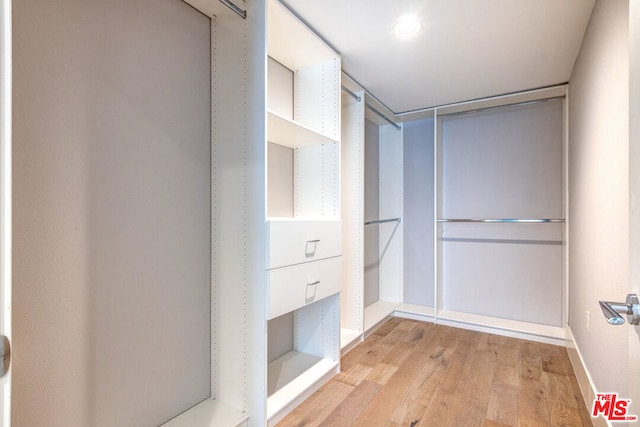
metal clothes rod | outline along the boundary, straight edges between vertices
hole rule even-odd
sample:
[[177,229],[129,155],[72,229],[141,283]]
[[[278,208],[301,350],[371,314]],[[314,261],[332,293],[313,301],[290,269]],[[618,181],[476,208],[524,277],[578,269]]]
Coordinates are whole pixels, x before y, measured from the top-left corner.
[[244,10],[239,7],[230,1],[228,0],[218,0],[222,3],[229,8],[238,15],[244,19],[246,19],[247,14],[246,10]]
[[342,90],[348,94],[359,102],[361,102],[362,98],[352,91],[344,86],[341,86]]
[[565,219],[437,219],[437,222],[442,223],[565,223]]
[[385,223],[394,222],[401,222],[401,218],[391,218],[393,219],[376,220],[368,221],[364,223],[364,225],[368,225]]
[[365,104],[366,107],[386,121],[390,124],[394,126],[397,130],[401,130],[401,127],[397,124],[388,118],[382,113],[370,105],[369,104]]

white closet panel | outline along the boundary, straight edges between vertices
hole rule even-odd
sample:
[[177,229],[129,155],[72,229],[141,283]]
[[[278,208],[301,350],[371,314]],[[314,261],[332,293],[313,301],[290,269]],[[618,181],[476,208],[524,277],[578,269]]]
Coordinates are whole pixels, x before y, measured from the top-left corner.
[[297,121],[315,129],[330,138],[336,140],[340,139],[340,108],[341,102],[340,81],[340,61],[337,57],[328,61],[314,66],[296,70],[295,77],[294,106],[294,116]]
[[363,300],[364,272],[364,178],[364,154],[365,150],[364,141],[365,137],[364,132],[364,92],[353,85],[355,96],[343,92],[342,103],[341,168],[341,197],[343,233],[342,237],[343,285],[341,295],[341,347],[343,351],[352,346],[362,338],[364,330]]
[[295,200],[294,211],[294,216],[298,217],[319,218],[339,218],[340,214],[339,162],[340,148],[338,143],[327,143],[329,144],[314,145],[295,149],[294,156],[294,196]]

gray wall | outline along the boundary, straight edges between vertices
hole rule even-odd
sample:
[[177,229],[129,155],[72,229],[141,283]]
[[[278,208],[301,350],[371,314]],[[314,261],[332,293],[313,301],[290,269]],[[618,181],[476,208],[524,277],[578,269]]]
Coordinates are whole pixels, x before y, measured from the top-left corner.
[[[629,268],[628,260],[629,252],[628,144],[629,120],[629,1],[597,1],[570,82],[570,108],[569,127],[570,153],[569,178],[570,244],[569,260],[570,272],[570,327],[595,385],[599,391],[612,390],[626,396],[628,359],[627,327],[613,328],[604,321],[597,300],[623,300],[627,292]],[[590,332],[587,326],[586,311],[590,312]]]
[[210,396],[210,19],[178,0],[43,1],[23,0],[14,3],[14,313],[13,426],[149,426],[156,425]]
[[434,306],[434,230],[433,226],[434,216],[434,119],[426,119],[418,121],[405,123],[404,128],[403,173],[404,193],[403,220],[403,255],[404,303]]

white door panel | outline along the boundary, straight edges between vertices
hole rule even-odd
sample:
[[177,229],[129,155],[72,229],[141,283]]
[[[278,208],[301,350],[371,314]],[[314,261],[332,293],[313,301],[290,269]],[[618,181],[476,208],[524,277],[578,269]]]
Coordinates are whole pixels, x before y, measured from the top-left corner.
[[[11,105],[11,68],[11,0],[2,0],[0,15],[0,137],[0,334],[11,339],[11,186]],[[0,378],[0,426],[10,427],[11,379],[11,370]],[[4,358],[0,358],[0,369],[4,364]]]
[[[629,292],[640,295],[640,122],[638,118],[640,111],[640,2],[629,1],[629,33],[630,37],[629,50],[630,70],[629,107],[629,227],[630,257],[629,261],[630,271]],[[628,340],[629,357],[628,361],[629,387],[629,397],[632,401],[630,414],[640,416],[640,326],[629,327]]]

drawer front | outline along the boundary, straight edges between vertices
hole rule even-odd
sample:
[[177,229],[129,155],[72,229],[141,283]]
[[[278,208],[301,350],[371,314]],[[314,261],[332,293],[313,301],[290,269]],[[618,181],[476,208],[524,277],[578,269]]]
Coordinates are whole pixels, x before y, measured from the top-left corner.
[[341,221],[268,221],[268,270],[341,255],[342,237],[342,226]]
[[337,257],[268,271],[269,319],[274,318],[337,293],[341,291],[342,263],[341,257]]

